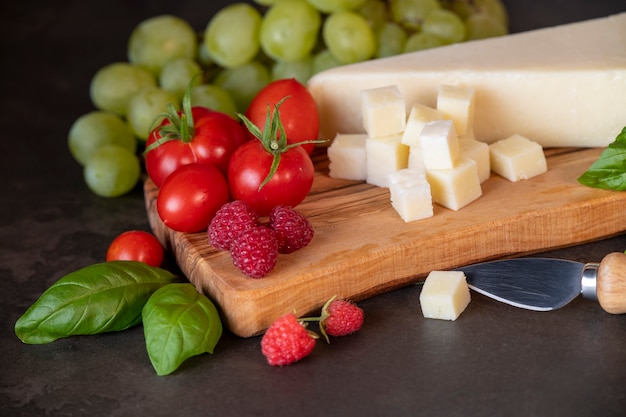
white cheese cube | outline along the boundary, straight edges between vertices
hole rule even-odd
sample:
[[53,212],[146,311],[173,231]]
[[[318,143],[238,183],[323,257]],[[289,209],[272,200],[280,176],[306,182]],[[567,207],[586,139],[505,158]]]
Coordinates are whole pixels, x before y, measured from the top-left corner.
[[425,167],[423,153],[420,145],[418,144],[409,147],[409,153],[407,165],[407,168],[425,173]]
[[419,145],[420,138],[420,134],[424,126],[429,122],[438,120],[442,120],[445,118],[443,112],[428,106],[417,103],[415,103],[410,110],[409,114],[403,134],[402,143],[410,147]]
[[478,173],[479,179],[481,184],[489,178],[491,173],[490,154],[488,144],[474,139],[467,138],[459,139],[460,151],[460,157],[474,160],[477,164]]
[[374,88],[361,91],[361,102],[363,122],[363,127],[366,133],[371,137],[380,137],[403,133],[406,123],[406,104],[397,86],[393,85],[383,87]]
[[403,169],[407,168],[408,160],[408,152],[409,148],[401,143],[401,135],[392,135],[383,137],[368,137],[366,140],[366,158],[367,176],[366,181],[370,184],[385,188],[389,188],[389,181],[388,174]]
[[426,318],[448,320],[455,321],[470,303],[471,297],[464,273],[461,271],[432,271],[427,277],[424,283],[420,296],[420,303],[423,315]]
[[367,137],[365,134],[337,134],[331,145],[327,149],[327,154],[329,161],[329,176],[333,178],[364,181],[367,179],[367,170],[365,144]]
[[520,135],[514,135],[503,139],[489,145],[491,167],[492,171],[505,178],[513,182],[534,177],[547,171],[547,164],[544,152],[542,146]]
[[473,138],[474,108],[474,89],[468,87],[448,85],[444,84],[439,87],[437,99],[437,110],[441,111],[447,119],[452,119],[457,133],[461,137]]
[[389,174],[391,205],[405,222],[415,221],[433,216],[433,208],[430,187],[423,171],[407,169],[403,169]]
[[452,120],[439,120],[427,123],[422,130],[420,136],[420,143],[423,154],[424,162],[426,169],[450,169],[454,167],[456,159],[459,157],[460,149],[458,139]]
[[432,198],[434,202],[447,208],[456,211],[474,201],[482,195],[482,190],[478,176],[477,165],[474,160],[460,158],[453,169],[427,170],[426,175],[428,181],[431,187]]

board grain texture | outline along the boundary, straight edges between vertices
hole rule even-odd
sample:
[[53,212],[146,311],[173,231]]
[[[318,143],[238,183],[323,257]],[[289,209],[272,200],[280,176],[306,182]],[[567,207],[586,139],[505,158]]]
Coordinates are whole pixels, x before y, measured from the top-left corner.
[[238,336],[248,337],[260,334],[279,316],[288,312],[304,315],[315,313],[333,295],[357,301],[385,292],[422,281],[430,271],[451,269],[464,265],[496,258],[524,255],[543,250],[567,246],[611,236],[626,230],[626,193],[595,189],[580,185],[576,180],[600,154],[601,148],[562,148],[546,149],[548,172],[531,179],[513,183],[494,174],[482,186],[483,196],[457,212],[435,205],[433,217],[409,223],[402,221],[391,205],[388,190],[359,182],[334,179],[328,176],[328,163],[324,148],[319,148],[313,156],[317,172],[311,192],[298,208],[312,223],[316,233],[309,246],[290,254],[280,255],[275,269],[263,279],[250,279],[233,267],[229,253],[217,250],[208,244],[206,233],[176,233],[162,223],[156,210],[157,187],[148,179],[144,185],[146,207],[151,228],[164,245],[173,253],[181,270],[190,281],[217,304],[225,326]]

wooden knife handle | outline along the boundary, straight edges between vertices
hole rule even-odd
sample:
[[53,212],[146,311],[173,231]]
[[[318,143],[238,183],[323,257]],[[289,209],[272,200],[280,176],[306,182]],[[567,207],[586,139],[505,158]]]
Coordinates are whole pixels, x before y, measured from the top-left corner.
[[598,268],[596,287],[598,301],[603,309],[609,313],[614,314],[621,314],[626,313],[626,253],[615,252],[607,255],[601,262]]

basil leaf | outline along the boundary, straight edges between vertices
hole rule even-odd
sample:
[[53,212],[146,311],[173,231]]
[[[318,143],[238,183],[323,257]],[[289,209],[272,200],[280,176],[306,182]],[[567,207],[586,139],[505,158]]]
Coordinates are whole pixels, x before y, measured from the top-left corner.
[[199,293],[191,283],[181,283],[179,284],[170,284],[159,289],[152,295],[144,307],[142,314],[147,351],[151,362],[158,375],[166,375],[175,371],[186,359],[206,352],[211,353],[222,335],[222,326],[219,315],[215,306],[209,298]]
[[88,266],[64,276],[47,289],[40,297],[15,323],[15,334],[26,344],[42,344],[51,342],[61,338],[76,335],[85,335],[122,330],[138,324],[141,320],[141,310],[152,293],[163,285],[173,282],[178,278],[164,269],[151,267],[144,263],[133,261],[112,261]]
[[625,126],[613,143],[609,144],[607,148],[603,151],[598,159],[590,167],[585,173],[578,178],[579,183],[590,187],[597,188],[620,191],[626,190],[626,128]]

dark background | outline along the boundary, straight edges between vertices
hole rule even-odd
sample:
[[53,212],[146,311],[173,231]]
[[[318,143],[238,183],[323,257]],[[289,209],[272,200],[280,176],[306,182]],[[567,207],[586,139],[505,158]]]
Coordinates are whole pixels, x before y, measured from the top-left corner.
[[[213,355],[204,355],[187,360],[176,373],[166,377],[157,377],[147,358],[141,326],[120,333],[70,338],[39,346],[23,345],[12,332],[15,321],[42,292],[63,275],[86,265],[103,261],[107,246],[116,235],[128,229],[149,230],[140,186],[127,196],[108,200],[93,195],[83,183],[81,169],[70,155],[66,144],[68,128],[77,117],[93,109],[88,93],[90,79],[101,66],[126,59],[126,42],[132,29],[145,18],[164,13],[179,15],[201,32],[214,12],[230,1],[121,1],[10,1],[0,5],[1,56],[0,143],[0,178],[4,186],[0,192],[0,414],[4,416],[184,416],[233,415],[490,416],[619,416],[626,411],[626,318],[604,313],[596,303],[579,299],[558,312],[535,313],[499,304],[473,293],[471,305],[456,322],[424,320],[418,307],[419,286],[411,286],[360,302],[367,319],[360,333],[325,344],[320,342],[312,356],[288,368],[273,368],[266,364],[259,347],[260,338],[241,339],[226,332]],[[551,1],[506,1],[514,32],[598,17],[626,10],[624,1]],[[545,254],[584,262],[600,260],[607,252],[626,250],[626,235]]]

